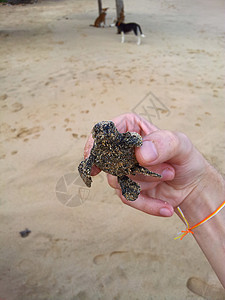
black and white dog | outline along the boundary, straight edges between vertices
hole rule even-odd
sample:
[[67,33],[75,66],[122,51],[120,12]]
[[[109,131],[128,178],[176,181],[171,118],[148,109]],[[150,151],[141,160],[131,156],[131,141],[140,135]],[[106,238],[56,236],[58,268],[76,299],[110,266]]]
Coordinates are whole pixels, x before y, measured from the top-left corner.
[[121,33],[121,43],[124,43],[125,39],[125,34],[133,31],[135,35],[136,35],[138,39],[137,41],[137,45],[140,45],[141,43],[141,37],[145,37],[145,36],[142,32],[142,30],[139,24],[135,23],[122,23],[116,22],[116,25],[118,29],[118,32]]

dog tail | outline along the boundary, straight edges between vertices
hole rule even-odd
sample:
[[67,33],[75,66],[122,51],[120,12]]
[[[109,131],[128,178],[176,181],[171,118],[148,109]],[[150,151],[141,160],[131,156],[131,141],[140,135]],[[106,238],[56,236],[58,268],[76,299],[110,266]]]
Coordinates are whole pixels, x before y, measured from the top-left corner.
[[142,38],[146,37],[142,32],[142,30],[139,24],[138,27],[141,37],[144,37]]

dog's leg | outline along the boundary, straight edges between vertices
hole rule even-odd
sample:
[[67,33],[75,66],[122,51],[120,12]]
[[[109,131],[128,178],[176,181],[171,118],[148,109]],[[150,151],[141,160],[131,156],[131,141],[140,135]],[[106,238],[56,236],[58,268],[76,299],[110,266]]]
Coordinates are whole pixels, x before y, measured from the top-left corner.
[[145,36],[142,32],[142,30],[139,24],[138,27],[141,37],[145,37]]
[[123,31],[121,31],[121,43],[124,43],[125,39],[125,35]]
[[136,25],[133,29],[133,31],[135,35],[137,38],[137,45],[140,45],[141,43],[140,32],[139,25]]
[[140,45],[141,43],[141,39],[140,35],[137,35],[137,45]]
[[142,32],[140,25],[138,25],[137,28],[138,28],[137,33],[138,40],[137,45],[140,45],[141,43],[141,37],[145,37],[145,36]]
[[115,27],[116,26],[116,22],[114,18],[113,17],[111,24],[110,23],[109,27]]

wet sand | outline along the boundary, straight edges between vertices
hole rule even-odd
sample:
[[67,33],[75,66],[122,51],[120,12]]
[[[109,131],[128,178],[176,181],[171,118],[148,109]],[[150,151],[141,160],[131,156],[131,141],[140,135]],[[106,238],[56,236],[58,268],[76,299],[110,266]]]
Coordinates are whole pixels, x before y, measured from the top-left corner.
[[[93,125],[98,121],[111,119],[115,116],[125,112],[139,113],[160,128],[183,131],[190,137],[195,145],[220,172],[225,173],[224,156],[225,143],[224,136],[224,1],[187,1],[125,1],[126,22],[139,22],[146,37],[138,47],[134,35],[127,36],[124,45],[120,43],[121,38],[113,27],[93,28],[88,25],[93,24],[97,14],[97,1],[66,1],[40,1],[36,4],[23,6],[0,6],[0,121],[1,138],[0,143],[1,184],[0,213],[1,220],[0,241],[1,245],[0,260],[0,299],[8,300],[45,299],[194,299],[224,299],[220,283],[192,237],[188,235],[182,242],[172,239],[184,226],[176,216],[166,219],[146,215],[122,204],[108,185],[104,174],[97,175],[90,190],[85,187],[78,176],[77,167],[83,156],[83,147]],[[104,4],[109,7],[107,21],[109,25],[115,16],[115,2],[111,0]],[[23,239],[18,232],[27,228],[32,232]]]

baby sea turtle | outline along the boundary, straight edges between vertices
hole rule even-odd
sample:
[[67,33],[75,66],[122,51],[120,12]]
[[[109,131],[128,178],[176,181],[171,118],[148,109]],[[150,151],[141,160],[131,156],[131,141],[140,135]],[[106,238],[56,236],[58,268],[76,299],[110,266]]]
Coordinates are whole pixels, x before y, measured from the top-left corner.
[[135,156],[135,147],[140,147],[142,144],[142,138],[138,133],[134,132],[119,133],[115,125],[112,121],[102,121],[95,125],[92,130],[92,134],[94,141],[89,157],[80,163],[78,169],[81,177],[87,186],[91,188],[91,169],[93,165],[95,165],[104,172],[117,176],[119,184],[120,184],[123,196],[130,201],[135,201],[140,193],[140,187],[137,183],[130,179],[127,175],[143,174],[155,177],[160,177],[162,176],[149,170],[139,164]]

